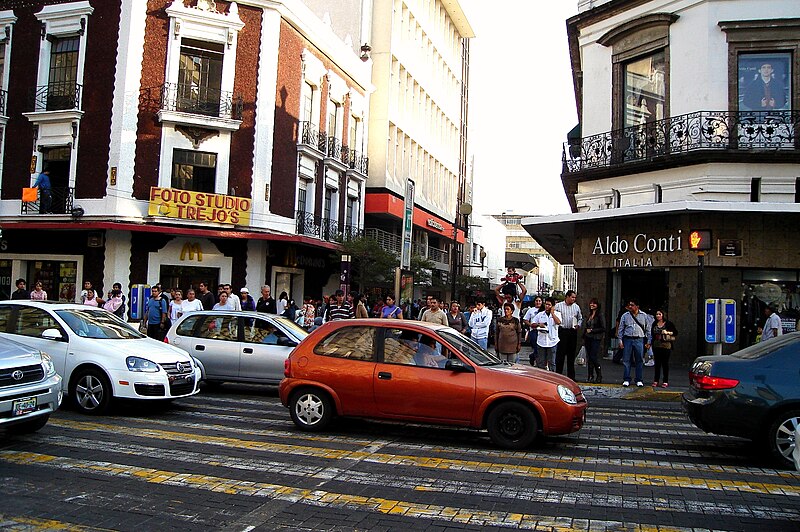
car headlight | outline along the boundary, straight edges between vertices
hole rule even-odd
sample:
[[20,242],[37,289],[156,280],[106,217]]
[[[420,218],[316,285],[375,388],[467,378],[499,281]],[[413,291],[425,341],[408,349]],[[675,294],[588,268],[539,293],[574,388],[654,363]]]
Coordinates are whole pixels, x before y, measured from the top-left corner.
[[126,362],[128,370],[136,372],[157,372],[161,369],[157,364],[149,360],[142,358],[134,356],[130,356],[126,358]]
[[46,378],[50,377],[56,374],[56,370],[51,358],[48,354],[41,352],[42,365],[45,373]]
[[578,404],[574,393],[570,389],[563,385],[558,385],[557,389],[560,397],[565,403],[575,405],[573,404]]

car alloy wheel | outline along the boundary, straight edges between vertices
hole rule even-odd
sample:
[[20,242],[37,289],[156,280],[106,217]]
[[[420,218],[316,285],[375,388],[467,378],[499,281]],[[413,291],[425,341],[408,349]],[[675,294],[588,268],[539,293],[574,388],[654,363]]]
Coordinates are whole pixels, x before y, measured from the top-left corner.
[[85,414],[101,414],[106,410],[110,402],[111,396],[111,387],[106,377],[96,370],[90,369],[82,372],[75,377],[71,392],[75,406],[80,411]]
[[771,426],[769,433],[770,441],[769,440],[770,449],[774,457],[778,460],[785,466],[793,467],[793,458],[792,454],[798,442],[795,439],[795,432],[800,423],[800,411],[794,410],[779,414],[774,420]]
[[310,431],[321,431],[328,425],[333,415],[333,410],[331,402],[327,395],[323,392],[316,390],[310,390],[306,389],[295,392],[290,400],[289,406],[291,415],[293,421],[300,429]]
[[498,446],[511,449],[522,449],[527,447],[534,441],[537,431],[537,420],[535,414],[525,405],[514,402],[503,402],[492,409],[487,420],[487,428],[492,441]]

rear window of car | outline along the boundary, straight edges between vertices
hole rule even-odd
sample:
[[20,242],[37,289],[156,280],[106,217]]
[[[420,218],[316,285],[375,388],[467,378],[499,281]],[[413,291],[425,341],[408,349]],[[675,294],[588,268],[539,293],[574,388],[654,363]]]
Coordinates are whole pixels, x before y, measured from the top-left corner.
[[755,344],[732,354],[733,357],[744,359],[757,359],[770,354],[786,347],[791,347],[796,348],[800,338],[800,333],[795,333],[779,336],[779,337]]
[[358,326],[340,328],[326,337],[315,346],[314,351],[317,355],[366,361],[374,361],[375,357],[374,352],[376,331],[374,327]]

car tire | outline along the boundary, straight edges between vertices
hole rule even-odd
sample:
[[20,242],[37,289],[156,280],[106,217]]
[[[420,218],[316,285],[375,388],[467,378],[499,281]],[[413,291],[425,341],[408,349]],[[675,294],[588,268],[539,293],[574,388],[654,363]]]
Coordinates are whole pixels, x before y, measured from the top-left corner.
[[536,438],[538,427],[537,418],[533,411],[527,406],[517,402],[508,401],[499,404],[490,411],[487,420],[487,428],[491,439],[497,446],[508,449],[523,449],[529,447]]
[[15,424],[9,427],[9,433],[14,434],[27,434],[35,432],[39,430],[45,426],[49,418],[49,414],[38,416],[27,421]]
[[79,371],[72,379],[70,389],[70,395],[73,404],[77,410],[84,414],[95,415],[99,415],[105,412],[110,406],[112,395],[112,387],[107,377],[101,370],[90,368]]
[[318,389],[306,388],[297,391],[293,393],[289,401],[289,406],[291,419],[300,430],[315,432],[324,430],[330,423],[334,415],[334,411],[333,404],[328,394]]
[[794,464],[792,453],[794,447],[798,442],[795,441],[795,430],[800,424],[800,410],[790,410],[778,414],[773,419],[767,434],[767,444],[773,457],[785,467],[794,468]]

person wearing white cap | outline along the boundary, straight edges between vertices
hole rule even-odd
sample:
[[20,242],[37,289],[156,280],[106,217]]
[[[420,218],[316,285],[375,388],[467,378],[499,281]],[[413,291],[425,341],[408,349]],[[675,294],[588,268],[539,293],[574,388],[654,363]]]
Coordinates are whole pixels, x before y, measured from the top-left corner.
[[254,299],[250,296],[248,288],[245,287],[240,289],[240,300],[241,310],[246,311],[256,311],[256,305]]

